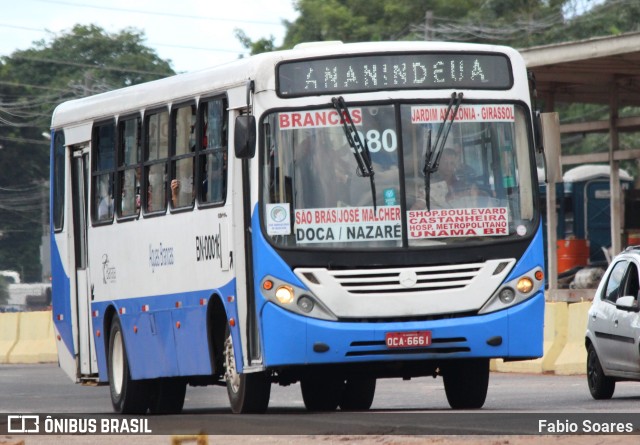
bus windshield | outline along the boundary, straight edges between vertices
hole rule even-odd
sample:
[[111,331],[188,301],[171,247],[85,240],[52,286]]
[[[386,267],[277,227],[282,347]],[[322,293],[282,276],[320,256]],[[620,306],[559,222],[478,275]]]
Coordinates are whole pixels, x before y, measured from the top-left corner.
[[[503,103],[461,104],[450,130],[437,146],[436,141],[447,110],[447,104],[426,102],[382,105],[348,105],[349,113],[341,115],[332,107],[274,112],[264,118],[263,161],[263,219],[265,232],[274,244],[281,247],[358,249],[367,248],[400,248],[424,246],[439,246],[472,241],[488,243],[531,235],[537,218],[532,160],[525,109],[517,104]],[[364,144],[374,173],[373,178],[362,174],[344,130],[342,119],[350,119]],[[424,174],[430,149],[432,170]]]

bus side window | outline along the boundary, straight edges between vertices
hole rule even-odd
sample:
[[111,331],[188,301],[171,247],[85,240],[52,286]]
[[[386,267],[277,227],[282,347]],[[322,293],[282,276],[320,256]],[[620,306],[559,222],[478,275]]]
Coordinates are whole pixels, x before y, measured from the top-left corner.
[[196,109],[195,105],[184,106],[179,107],[172,112],[172,145],[173,155],[171,164],[172,178],[170,185],[172,208],[184,208],[193,206],[196,190],[194,187],[195,165],[195,137]]
[[145,123],[146,140],[144,166],[144,173],[146,180],[144,185],[145,189],[145,193],[143,193],[143,204],[145,211],[149,213],[166,211],[167,202],[167,163],[169,151],[169,115],[168,111],[160,111],[147,116]]
[[124,217],[135,216],[139,215],[140,209],[140,189],[141,185],[140,181],[141,141],[141,120],[139,116],[131,119],[124,119],[120,121],[118,126],[119,134],[118,178],[119,190],[119,196],[120,202],[118,206],[119,212],[119,216]]
[[94,161],[92,167],[92,218],[95,223],[103,223],[112,221],[114,212],[114,180],[116,139],[115,122],[112,121],[95,126],[93,132],[93,155]]
[[65,136],[63,130],[56,130],[54,138],[53,175],[54,181],[52,185],[53,189],[53,225],[56,232],[62,230],[64,222],[65,184],[65,159]]
[[227,183],[228,137],[228,130],[226,108],[226,100],[222,98],[217,98],[203,103],[200,114],[200,120],[203,133],[199,163],[200,172],[199,177],[199,201],[203,204],[222,204],[226,201]]

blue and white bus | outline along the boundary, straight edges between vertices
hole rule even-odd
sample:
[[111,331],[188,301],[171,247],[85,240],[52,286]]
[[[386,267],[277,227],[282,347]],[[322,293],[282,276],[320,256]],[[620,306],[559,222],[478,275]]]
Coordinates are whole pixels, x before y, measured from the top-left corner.
[[226,385],[233,413],[264,412],[268,407],[271,384],[299,384],[308,410],[362,410],[371,407],[377,379],[441,376],[452,409],[482,408],[488,390],[490,359],[523,360],[542,356],[544,301],[543,251],[536,169],[536,121],[531,105],[528,75],[521,55],[508,47],[435,42],[341,43],[335,42],[258,55],[207,70],[180,75],[60,104],[52,117],[51,220],[54,318],[60,365],[73,380],[108,383],[116,413],[173,413],[182,410],[186,385]]

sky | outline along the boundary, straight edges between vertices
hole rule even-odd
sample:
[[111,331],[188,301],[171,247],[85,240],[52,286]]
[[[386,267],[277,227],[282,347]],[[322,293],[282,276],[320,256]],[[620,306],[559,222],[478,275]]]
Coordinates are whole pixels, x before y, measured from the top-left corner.
[[171,60],[175,72],[188,72],[233,61],[247,52],[234,35],[234,29],[240,28],[253,40],[274,37],[276,46],[281,45],[285,34],[283,20],[294,21],[298,15],[292,4],[293,0],[79,0],[0,0],[0,56],[10,56],[15,50],[24,50],[35,47],[33,42],[42,40],[49,41],[78,24],[95,24],[110,33],[117,33],[127,28],[134,28],[144,32],[146,38],[145,45],[155,50],[160,59]]

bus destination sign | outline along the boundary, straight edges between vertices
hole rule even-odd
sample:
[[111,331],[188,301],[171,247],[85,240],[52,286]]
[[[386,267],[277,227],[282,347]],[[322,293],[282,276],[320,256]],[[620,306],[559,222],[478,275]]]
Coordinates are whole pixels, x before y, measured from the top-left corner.
[[277,69],[278,84],[276,89],[281,97],[291,97],[312,95],[375,91],[393,89],[444,89],[448,88],[493,89],[510,89],[513,83],[509,59],[505,55],[486,53],[406,53],[404,54],[381,54],[293,61],[281,63]]

